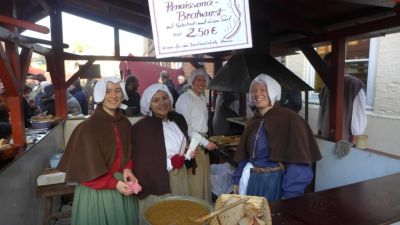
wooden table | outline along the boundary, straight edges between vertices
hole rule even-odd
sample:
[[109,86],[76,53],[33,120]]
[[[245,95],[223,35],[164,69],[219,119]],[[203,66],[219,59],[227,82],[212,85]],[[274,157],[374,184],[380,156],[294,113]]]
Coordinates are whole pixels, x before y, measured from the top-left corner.
[[323,191],[305,194],[304,196],[270,203],[273,225],[377,225],[390,224],[400,220],[400,173],[340,187]]
[[75,187],[75,185],[68,185],[65,183],[61,183],[63,184],[57,184],[41,186],[37,187],[37,196],[47,198],[45,199],[44,218],[44,225],[50,225],[52,221],[56,219],[70,217],[71,215],[71,211],[59,212],[52,213],[53,211],[52,207],[53,207],[52,203],[53,197],[58,196],[60,196],[74,193]]

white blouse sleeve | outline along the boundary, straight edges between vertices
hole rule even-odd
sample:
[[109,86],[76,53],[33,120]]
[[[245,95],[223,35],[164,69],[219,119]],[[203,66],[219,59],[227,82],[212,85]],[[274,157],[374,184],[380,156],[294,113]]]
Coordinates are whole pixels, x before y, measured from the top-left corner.
[[353,136],[355,136],[363,134],[367,125],[367,117],[365,107],[365,102],[366,98],[365,93],[363,89],[361,89],[358,94],[355,98],[353,104],[352,120],[351,125],[351,131]]
[[[192,118],[200,118],[201,114],[200,113],[197,117],[196,115],[192,115],[192,113],[198,113],[196,112],[192,112],[193,107],[194,109],[193,103],[190,98],[188,98],[185,94],[178,98],[175,107],[176,112],[182,114],[186,121],[188,126],[188,134],[190,138],[192,137],[194,132],[198,132],[193,128],[193,123]],[[208,145],[209,141],[205,138],[203,137],[200,142],[200,145],[204,146]]]

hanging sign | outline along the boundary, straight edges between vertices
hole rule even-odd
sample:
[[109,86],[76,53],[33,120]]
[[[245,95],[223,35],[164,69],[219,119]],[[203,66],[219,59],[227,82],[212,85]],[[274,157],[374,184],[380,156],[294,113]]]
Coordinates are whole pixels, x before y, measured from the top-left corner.
[[248,0],[156,0],[149,0],[149,4],[156,57],[159,58],[213,52],[237,49],[251,48],[252,44],[249,9]]

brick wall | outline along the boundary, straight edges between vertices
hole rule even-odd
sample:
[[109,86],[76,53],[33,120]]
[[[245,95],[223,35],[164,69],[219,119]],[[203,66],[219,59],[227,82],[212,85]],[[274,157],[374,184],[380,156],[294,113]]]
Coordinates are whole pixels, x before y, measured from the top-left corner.
[[374,113],[383,115],[394,116],[400,116],[400,55],[400,33],[385,36],[378,39],[378,56],[375,86],[374,109]]

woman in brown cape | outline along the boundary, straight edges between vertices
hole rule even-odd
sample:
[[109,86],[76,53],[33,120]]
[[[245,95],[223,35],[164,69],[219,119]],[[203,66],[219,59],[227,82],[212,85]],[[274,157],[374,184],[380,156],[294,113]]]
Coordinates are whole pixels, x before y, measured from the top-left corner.
[[132,167],[130,139],[130,131],[131,125],[128,119],[123,116],[120,108],[122,100],[126,98],[122,81],[117,78],[107,78],[97,82],[94,88],[94,100],[98,104],[93,115],[86,120],[79,124],[73,132],[68,142],[63,156],[58,167],[59,170],[66,172],[66,182],[77,182],[73,203],[71,225],[89,224],[104,225],[138,225],[138,207],[136,197],[132,196],[133,190],[129,188],[128,181],[138,181],[132,172]]
[[153,84],[144,90],[141,100],[141,113],[146,116],[132,126],[132,136],[133,162],[135,166],[133,170],[144,190],[139,195],[139,221],[141,225],[147,224],[144,218],[144,214],[148,208],[157,202],[165,198],[172,196],[176,196],[189,195],[189,188],[188,179],[184,163],[185,159],[184,153],[186,149],[188,137],[187,131],[188,127],[183,116],[173,111],[172,108],[173,98],[167,86],[163,84]]
[[313,173],[310,165],[321,158],[320,152],[310,128],[306,122],[296,113],[290,109],[279,106],[279,102],[281,93],[281,87],[276,80],[266,74],[261,74],[252,81],[249,93],[257,109],[254,115],[247,124],[234,158],[239,164],[234,174],[234,191],[243,194],[261,196],[265,197],[270,201],[294,197],[303,194],[306,187],[311,181],[313,177]]

